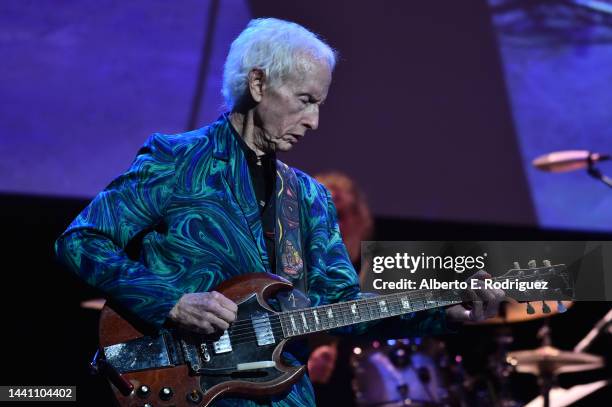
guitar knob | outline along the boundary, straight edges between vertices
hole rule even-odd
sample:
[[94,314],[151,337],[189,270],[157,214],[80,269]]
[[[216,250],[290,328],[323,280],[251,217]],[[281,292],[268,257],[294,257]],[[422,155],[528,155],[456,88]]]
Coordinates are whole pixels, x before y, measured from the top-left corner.
[[527,303],[527,314],[531,315],[534,314],[535,314],[535,310],[532,305],[528,302]]
[[547,303],[544,300],[542,303],[542,312],[545,314],[547,314],[551,312],[551,310]]
[[150,388],[146,385],[142,385],[138,388],[137,392],[138,396],[143,397],[148,397],[150,394]]
[[514,262],[514,268],[516,269],[520,269],[520,265],[519,262]]
[[174,394],[172,388],[168,387],[164,387],[160,390],[159,395],[160,399],[166,401],[170,399],[171,399]]
[[186,397],[187,401],[192,402],[190,403],[198,404],[202,401],[203,397],[201,392],[196,389],[194,389],[189,393],[188,393]]
[[149,403],[147,403],[142,406],[144,407],[153,407],[153,405]]
[[551,261],[549,260],[543,260],[543,263],[545,267],[551,267]]
[[537,262],[533,259],[528,262],[528,268],[534,269],[532,268],[537,268]]

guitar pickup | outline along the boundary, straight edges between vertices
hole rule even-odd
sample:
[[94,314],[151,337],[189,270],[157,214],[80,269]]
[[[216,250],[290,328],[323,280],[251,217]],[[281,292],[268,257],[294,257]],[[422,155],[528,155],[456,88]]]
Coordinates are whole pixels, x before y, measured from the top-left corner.
[[263,346],[275,343],[275,340],[268,314],[262,313],[256,313],[251,316],[252,324],[256,337],[256,341],[259,346]]

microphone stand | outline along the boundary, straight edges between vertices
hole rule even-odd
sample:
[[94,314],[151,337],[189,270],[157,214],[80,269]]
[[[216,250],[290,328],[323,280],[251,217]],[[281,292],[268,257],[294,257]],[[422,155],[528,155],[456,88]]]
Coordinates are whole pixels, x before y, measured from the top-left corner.
[[588,334],[575,346],[574,351],[577,352],[584,352],[585,349],[589,347],[598,336],[604,329],[606,325],[610,324],[612,321],[612,309],[610,309],[602,319],[598,321]]
[[612,178],[605,175],[595,166],[595,162],[593,159],[593,153],[590,153],[588,157],[588,162],[587,173],[592,177],[599,180],[612,189]]

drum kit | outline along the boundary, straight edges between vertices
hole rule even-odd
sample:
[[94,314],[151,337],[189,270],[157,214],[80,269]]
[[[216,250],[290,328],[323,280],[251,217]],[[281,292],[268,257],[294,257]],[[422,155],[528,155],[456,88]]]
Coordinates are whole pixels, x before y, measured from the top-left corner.
[[[542,346],[532,350],[509,351],[513,338],[508,329],[501,329],[495,339],[497,350],[489,358],[490,362],[486,374],[476,378],[465,372],[461,356],[450,357],[444,342],[435,338],[393,340],[384,342],[374,341],[368,346],[354,348],[351,362],[354,375],[353,385],[358,405],[364,407],[390,407],[405,406],[428,407],[440,406],[459,407],[467,406],[532,407],[560,407],[570,405],[610,384],[612,380],[601,380],[586,384],[580,384],[567,389],[557,386],[557,377],[561,374],[587,371],[604,368],[604,357],[584,352],[599,334],[612,320],[612,309],[607,314],[572,351],[563,351],[552,346],[547,319],[538,332],[538,337],[542,342]],[[525,304],[508,303],[502,316],[473,325],[497,325],[507,328],[514,324],[536,319],[545,319],[558,312],[545,308],[530,314],[525,313]],[[515,400],[508,386],[509,377],[512,373],[534,375],[538,380],[540,396],[527,403]],[[482,376],[487,377],[488,388],[483,389]],[[573,302],[563,302],[565,308],[572,308]],[[492,381],[498,384],[496,389],[492,390]]]

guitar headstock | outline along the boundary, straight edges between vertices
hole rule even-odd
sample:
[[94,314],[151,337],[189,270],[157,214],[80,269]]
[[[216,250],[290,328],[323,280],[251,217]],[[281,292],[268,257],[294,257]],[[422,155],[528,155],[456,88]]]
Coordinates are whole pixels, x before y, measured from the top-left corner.
[[544,301],[557,301],[557,312],[563,312],[567,309],[561,301],[573,300],[574,290],[573,280],[571,275],[564,264],[559,264],[553,265],[550,260],[543,260],[541,266],[534,260],[530,260],[527,265],[527,268],[522,268],[518,262],[514,262],[514,267],[504,274],[493,279],[495,281],[502,282],[506,281],[510,282],[510,288],[507,289],[503,288],[507,296],[519,302],[527,302],[527,311],[530,315],[535,312],[532,305],[528,302],[542,301],[542,310],[545,314],[550,312],[550,306]]

